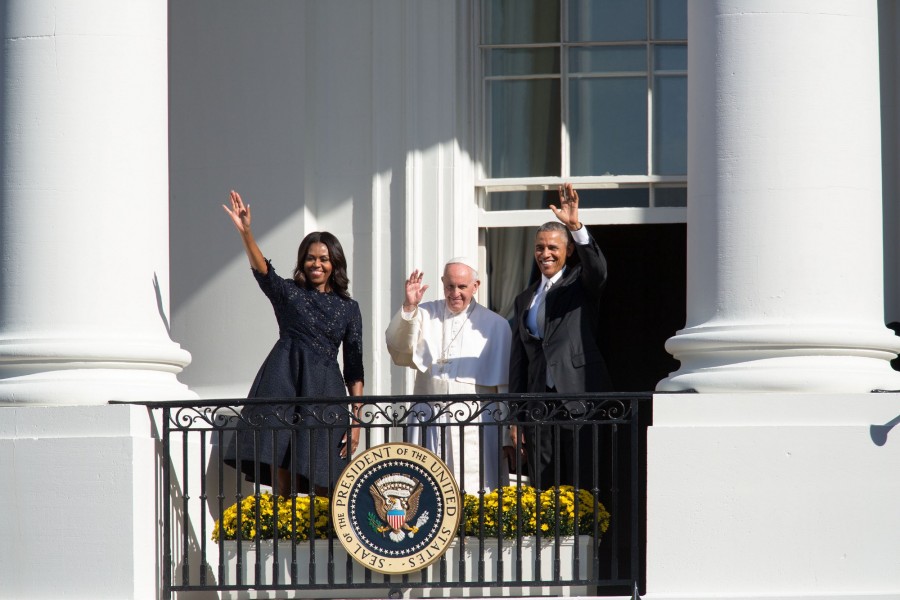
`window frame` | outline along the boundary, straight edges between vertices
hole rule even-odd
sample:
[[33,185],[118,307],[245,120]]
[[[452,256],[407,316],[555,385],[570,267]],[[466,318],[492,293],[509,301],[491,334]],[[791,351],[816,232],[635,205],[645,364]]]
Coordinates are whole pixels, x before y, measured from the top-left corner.
[[[614,42],[568,42],[569,0],[560,0],[559,42],[526,44],[483,44],[483,0],[473,0],[474,8],[472,12],[475,49],[472,57],[476,96],[474,100],[476,156],[474,188],[478,211],[478,228],[538,226],[547,220],[547,209],[534,209],[491,211],[486,208],[488,194],[492,192],[553,190],[563,183],[571,183],[578,189],[603,189],[642,188],[648,190],[649,207],[593,208],[580,210],[581,221],[588,225],[663,223],[685,223],[687,219],[686,207],[656,207],[656,190],[662,188],[687,188],[687,175],[651,175],[654,171],[654,86],[656,77],[687,77],[687,70],[654,70],[656,46],[686,45],[688,40],[657,40],[653,38],[655,0],[647,0],[646,39],[642,41]],[[648,96],[647,113],[647,174],[627,175],[570,176],[571,162],[569,124],[569,87],[572,80],[622,76],[644,77]],[[486,173],[490,150],[489,137],[491,129],[488,87],[492,81],[549,79],[559,81],[560,95],[560,175],[543,177],[490,178]],[[646,49],[646,70],[608,74],[569,74],[569,49],[577,47],[612,47],[639,44],[644,44]],[[558,74],[484,76],[484,66],[491,49],[532,49],[552,48],[559,50],[560,69]]]

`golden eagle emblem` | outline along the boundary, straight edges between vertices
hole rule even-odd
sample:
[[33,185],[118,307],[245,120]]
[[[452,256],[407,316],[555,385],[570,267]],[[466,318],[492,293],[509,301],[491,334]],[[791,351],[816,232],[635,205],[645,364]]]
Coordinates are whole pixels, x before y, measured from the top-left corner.
[[400,542],[408,536],[412,538],[427,521],[429,517],[428,511],[424,511],[416,520],[414,525],[409,522],[415,518],[418,511],[419,498],[423,490],[422,484],[408,476],[400,474],[388,474],[377,480],[370,486],[369,490],[375,502],[375,507],[381,522],[371,523],[378,533],[387,534],[394,542]]

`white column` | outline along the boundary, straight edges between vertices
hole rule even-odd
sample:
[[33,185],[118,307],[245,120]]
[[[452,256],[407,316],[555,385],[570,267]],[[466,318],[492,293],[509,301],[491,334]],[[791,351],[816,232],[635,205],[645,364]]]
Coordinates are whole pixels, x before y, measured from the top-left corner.
[[900,348],[899,340],[884,326],[877,5],[875,0],[721,0],[688,3],[689,31],[688,157],[689,161],[687,324],[666,346],[682,367],[658,385],[660,390],[735,391],[859,392],[900,388],[900,377],[887,363]]
[[168,399],[193,395],[175,376],[190,362],[190,355],[169,339],[168,326],[167,3],[163,0],[6,0],[0,4],[3,37],[0,91],[0,330],[0,403],[87,404],[116,399]]

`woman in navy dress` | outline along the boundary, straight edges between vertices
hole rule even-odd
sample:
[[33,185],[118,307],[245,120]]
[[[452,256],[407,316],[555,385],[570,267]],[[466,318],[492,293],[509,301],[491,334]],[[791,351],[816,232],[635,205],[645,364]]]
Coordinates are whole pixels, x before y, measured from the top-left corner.
[[[359,306],[349,295],[345,256],[337,238],[328,232],[312,232],[299,245],[297,263],[291,279],[280,277],[258,247],[251,233],[251,210],[236,191],[230,193],[231,208],[224,206],[240,235],[257,282],[272,304],[279,329],[279,337],[257,374],[247,398],[293,398],[359,396],[363,394],[362,324]],[[301,410],[306,427],[291,429],[260,429],[257,441],[247,424],[265,421],[276,425],[283,424],[270,407],[256,407],[251,400],[244,408],[237,432],[226,449],[225,462],[240,469],[251,482],[257,478],[254,450],[258,450],[260,460],[258,478],[261,485],[272,485],[272,463],[275,467],[275,483],[278,494],[286,496],[292,491],[290,473],[296,474],[294,491],[310,492],[310,480],[317,494],[325,493],[334,483],[358,444],[359,428],[346,428],[349,419],[341,405],[329,410],[326,404],[282,407],[285,419],[298,419],[297,412]],[[343,376],[337,361],[338,349],[343,348]],[[320,426],[333,423],[346,425],[338,428]]]

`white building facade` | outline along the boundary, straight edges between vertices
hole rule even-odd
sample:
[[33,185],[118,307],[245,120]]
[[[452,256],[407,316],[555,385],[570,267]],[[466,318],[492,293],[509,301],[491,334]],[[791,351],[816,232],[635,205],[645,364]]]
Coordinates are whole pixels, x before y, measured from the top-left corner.
[[280,274],[292,271],[300,238],[311,230],[329,230],[340,239],[350,262],[351,291],[364,312],[366,394],[402,394],[412,389],[410,374],[390,365],[382,335],[402,299],[402,281],[413,268],[423,269],[436,295],[442,263],[451,256],[475,255],[482,267],[480,301],[503,314],[529,277],[531,231],[552,216],[546,208],[560,182],[574,182],[583,200],[582,217],[609,258],[611,275],[606,304],[607,359],[620,390],[659,390],[648,435],[647,597],[897,598],[900,594],[900,432],[900,394],[900,375],[889,366],[900,344],[885,324],[900,320],[900,10],[892,0],[455,0],[278,0],[261,4],[238,0],[2,0],[0,4],[0,169],[0,444],[1,508],[17,525],[0,543],[0,598],[154,598],[158,592],[156,424],[143,408],[105,405],[110,400],[242,398],[278,332],[268,302],[258,290],[233,227],[220,207],[234,188],[252,205],[256,238]]

